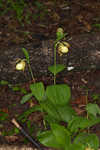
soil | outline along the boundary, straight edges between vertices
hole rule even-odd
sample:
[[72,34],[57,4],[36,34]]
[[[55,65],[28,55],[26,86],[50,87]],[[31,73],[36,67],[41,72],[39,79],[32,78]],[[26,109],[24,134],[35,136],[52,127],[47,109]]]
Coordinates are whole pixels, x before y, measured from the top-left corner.
[[[57,53],[57,63],[65,64],[68,67],[74,67],[74,69],[70,71],[67,69],[57,75],[57,83],[64,83],[68,84],[71,88],[72,94],[72,106],[80,116],[84,113],[84,108],[80,106],[85,105],[86,98],[88,98],[88,102],[97,103],[100,107],[100,2],[97,0],[87,0],[83,1],[79,0],[63,1],[56,1],[56,5],[51,1],[44,1],[39,0],[47,9],[49,13],[45,14],[43,18],[40,17],[37,19],[30,18],[30,24],[25,23],[25,20],[23,20],[24,26],[19,23],[17,19],[11,16],[11,12],[0,17],[0,80],[4,80],[8,81],[8,85],[0,85],[0,111],[8,114],[7,120],[1,121],[0,124],[0,133],[1,135],[0,140],[0,144],[21,145],[25,144],[25,138],[21,133],[17,134],[15,132],[11,133],[15,126],[11,122],[11,118],[16,118],[24,112],[36,104],[38,103],[34,98],[26,104],[22,105],[21,106],[20,101],[24,93],[20,91],[13,91],[11,85],[17,84],[22,88],[30,92],[29,87],[30,83],[33,83],[30,74],[28,70],[28,66],[26,66],[25,71],[18,71],[15,69],[16,65],[16,61],[19,59],[24,59],[25,57],[22,51],[23,47],[27,49],[29,53],[30,57],[30,62],[35,79],[37,82],[42,81],[45,86],[53,84],[53,78],[52,74],[48,70],[48,66],[52,65],[54,60],[53,49],[53,45],[56,38],[56,31],[58,27],[62,27],[66,33],[68,33],[65,39],[70,45],[69,53],[67,55],[59,56]],[[36,138],[37,130],[43,128],[43,114],[35,112],[31,114],[28,118],[33,126],[35,131],[31,135]],[[96,133],[100,140],[100,132],[99,130],[100,126],[99,124],[91,128],[91,132]],[[32,1],[29,1],[30,7],[29,11],[38,12],[38,8],[32,9]],[[22,124],[27,132],[29,132],[27,128],[27,123],[22,123]],[[26,146],[32,146],[28,141]],[[88,97],[87,95],[87,90],[88,88]],[[5,134],[5,137],[1,136]]]

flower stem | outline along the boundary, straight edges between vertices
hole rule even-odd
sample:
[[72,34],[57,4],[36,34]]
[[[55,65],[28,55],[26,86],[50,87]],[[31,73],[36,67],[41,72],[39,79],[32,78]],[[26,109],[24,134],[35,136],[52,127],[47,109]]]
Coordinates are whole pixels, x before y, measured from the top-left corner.
[[33,74],[30,63],[28,63],[29,70],[33,81],[35,84],[35,79],[33,75]]
[[55,69],[54,74],[54,84],[56,84],[56,51],[57,45],[57,41],[55,41],[54,48],[54,65]]

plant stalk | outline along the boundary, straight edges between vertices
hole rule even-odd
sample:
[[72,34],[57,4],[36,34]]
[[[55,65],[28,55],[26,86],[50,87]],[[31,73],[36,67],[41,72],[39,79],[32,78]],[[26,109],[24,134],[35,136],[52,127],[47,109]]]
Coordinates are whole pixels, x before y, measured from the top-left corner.
[[54,47],[54,64],[55,68],[54,79],[54,84],[56,84],[56,54],[57,42],[55,42]]
[[35,84],[35,79],[33,75],[33,74],[30,63],[28,63],[29,70],[33,81]]

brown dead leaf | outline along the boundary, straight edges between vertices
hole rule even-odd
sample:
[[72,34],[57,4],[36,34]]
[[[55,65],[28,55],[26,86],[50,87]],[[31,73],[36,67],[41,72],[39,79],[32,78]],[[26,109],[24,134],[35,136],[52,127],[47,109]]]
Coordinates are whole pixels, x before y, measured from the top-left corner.
[[35,104],[33,100],[30,100],[29,103],[30,108],[34,106],[35,106]]
[[54,2],[52,1],[49,1],[45,2],[45,5],[48,6],[53,6],[54,4]]
[[9,142],[14,142],[20,138],[17,136],[5,136],[5,139]]
[[8,23],[8,29],[11,31],[15,31],[17,27],[18,29],[19,25],[17,21],[13,19],[11,20],[9,20]]
[[82,15],[79,15],[75,18],[77,18],[78,22],[84,25],[86,31],[89,32],[93,29],[92,28],[91,26],[85,19]]
[[1,111],[8,114],[9,113],[8,108],[5,108],[1,109]]
[[40,123],[43,119],[43,113],[39,112],[35,112],[30,115],[32,116],[29,116],[29,120],[32,120],[33,122]]
[[18,44],[23,43],[25,39],[24,38],[19,36],[20,35],[15,35],[13,39],[12,40],[13,43]]
[[91,25],[87,22],[85,20],[83,23],[88,33],[89,32],[93,29],[92,28]]
[[56,13],[53,13],[52,18],[54,21],[59,21],[60,19],[60,15],[59,17],[58,13],[54,12]]
[[73,106],[73,108],[76,112],[78,115],[82,115],[85,111],[84,109],[76,107]]
[[85,105],[87,104],[87,95],[82,95],[76,99],[70,103],[72,103],[72,104]]

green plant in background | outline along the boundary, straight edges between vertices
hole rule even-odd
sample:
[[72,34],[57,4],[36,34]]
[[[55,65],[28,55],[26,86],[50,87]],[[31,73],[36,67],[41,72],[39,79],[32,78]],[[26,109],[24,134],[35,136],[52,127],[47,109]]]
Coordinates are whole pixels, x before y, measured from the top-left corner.
[[27,93],[26,89],[21,87],[20,84],[18,84],[14,85],[5,80],[1,80],[0,83],[1,86],[6,86],[6,85],[11,89],[13,90],[11,91],[17,92],[18,91],[22,93],[23,94],[27,94]]
[[93,101],[95,101],[95,102],[100,100],[100,94],[98,94],[94,93],[92,96]]
[[48,12],[47,8],[43,5],[44,4],[38,1],[34,1],[34,6],[37,8],[38,12],[33,14],[32,15],[33,19],[36,20],[40,18],[41,21],[44,17],[44,16],[48,14]]
[[[16,16],[19,22],[22,23],[22,21],[24,14],[23,16],[24,10],[26,7],[27,6],[24,0],[16,1],[11,0],[7,0],[6,2],[1,1],[1,8],[5,10],[3,11],[2,11],[1,15],[4,15],[2,14],[9,12],[7,11],[12,11],[13,10],[16,14]],[[5,6],[6,3],[6,8]]]
[[[2,10],[0,13],[0,15],[3,15],[9,13],[7,12],[11,12],[11,17],[15,17],[13,16],[14,14],[14,12],[17,19],[21,25],[25,25],[23,23],[24,18],[26,22],[26,23],[30,23],[29,18],[31,14],[30,14],[27,3],[23,0],[18,1],[16,0],[17,1],[11,0],[4,1],[2,0],[0,2],[0,7]],[[26,15],[23,14],[26,13]]]
[[0,122],[5,121],[9,118],[9,115],[1,110],[0,111]]
[[38,105],[37,105],[33,107],[28,109],[28,110],[24,112],[20,115],[17,117],[18,121],[21,121],[23,123],[27,121],[30,114],[37,111],[41,111],[41,107]]
[[10,86],[9,82],[5,80],[1,80],[0,83],[0,85],[6,85]]
[[[14,17],[15,16],[17,20],[18,20],[20,24],[24,26],[23,21],[26,23],[30,24],[31,23],[30,21],[30,17],[33,17],[34,20],[36,20],[40,18],[40,20],[44,18],[44,17],[48,12],[48,11],[44,5],[38,1],[30,2],[24,1],[26,0],[19,0],[21,1],[13,0],[5,0],[7,1],[0,0],[0,10],[1,8],[0,15],[2,16],[8,13],[8,11],[10,15],[11,13],[11,17]],[[30,3],[31,3],[32,6],[33,4],[33,9],[34,11],[34,6],[37,10],[37,11],[33,13],[30,8]]]
[[98,28],[100,31],[100,24],[98,23],[99,24],[94,24],[91,26]]
[[23,1],[25,0],[20,0],[20,2],[16,1],[8,0],[8,3],[11,7],[16,13],[16,16],[19,22],[21,23],[22,22],[24,9],[26,6],[25,2]]
[[1,132],[2,136],[11,136],[15,134],[19,134],[20,132],[18,128],[16,127],[15,127],[10,130],[9,131],[7,130],[2,131],[2,134]]

